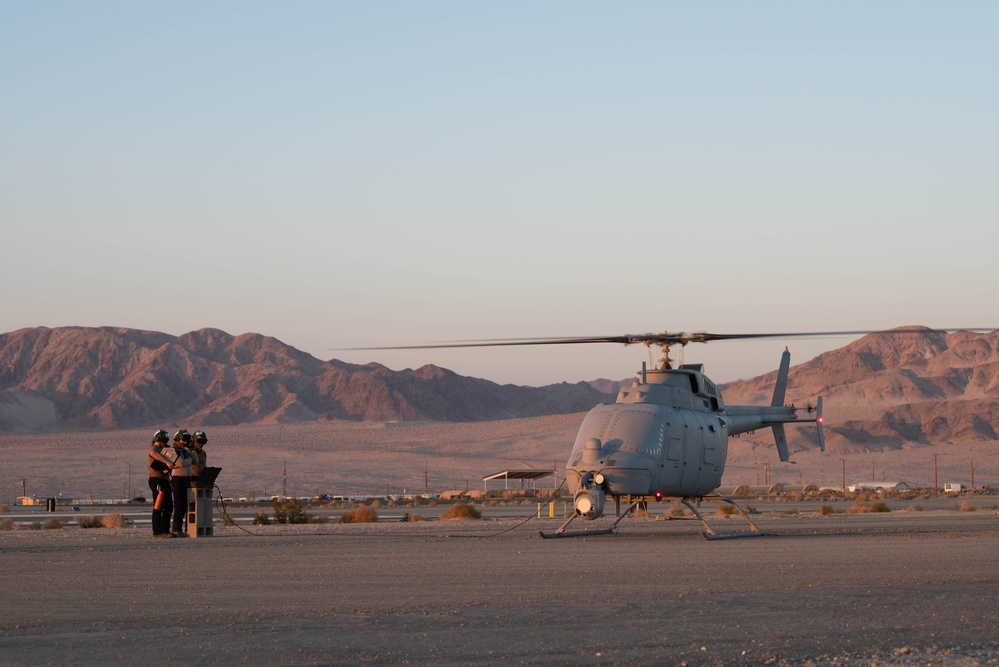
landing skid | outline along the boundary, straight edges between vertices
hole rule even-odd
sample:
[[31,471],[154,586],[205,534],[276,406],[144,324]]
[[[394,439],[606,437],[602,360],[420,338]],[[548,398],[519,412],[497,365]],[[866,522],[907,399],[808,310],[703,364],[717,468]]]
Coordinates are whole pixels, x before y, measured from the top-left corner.
[[703,497],[699,501],[714,502],[724,502],[734,507],[751,528],[751,530],[737,533],[718,533],[712,529],[698,510],[687,498],[668,498],[681,503],[691,510],[698,520],[701,522],[705,529],[701,534],[706,540],[712,540],[733,539],[747,537],[764,536],[766,533],[757,527],[734,501],[721,497]]
[[[687,497],[669,497],[663,499],[681,503],[687,507],[702,524],[705,530],[700,533],[704,539],[711,540],[733,539],[746,537],[765,536],[765,532],[756,526],[736,503],[726,498],[718,497],[703,497],[698,501],[711,502],[723,502],[733,506],[750,527],[749,531],[734,533],[718,533],[709,525],[703,516]],[[588,530],[567,532],[566,529],[577,516],[574,512],[554,533],[546,533],[539,531],[539,536],[544,539],[593,536],[610,534],[614,533],[619,523],[637,507],[643,504],[641,500],[631,504],[625,512],[620,514],[608,528],[596,530]]]
[[618,516],[609,528],[597,530],[589,530],[566,532],[565,530],[570,523],[578,516],[574,513],[553,533],[546,533],[539,531],[539,536],[544,539],[549,539],[571,537],[579,537],[611,534],[615,531],[618,524],[633,510],[641,503],[633,502],[624,513]]

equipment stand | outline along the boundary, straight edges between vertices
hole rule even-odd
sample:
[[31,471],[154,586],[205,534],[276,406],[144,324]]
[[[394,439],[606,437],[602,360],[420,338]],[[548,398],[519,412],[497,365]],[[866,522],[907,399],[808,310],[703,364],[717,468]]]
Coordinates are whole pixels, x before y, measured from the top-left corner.
[[212,495],[213,488],[204,488],[195,486],[189,489],[187,517],[187,532],[189,537],[193,538],[213,536]]

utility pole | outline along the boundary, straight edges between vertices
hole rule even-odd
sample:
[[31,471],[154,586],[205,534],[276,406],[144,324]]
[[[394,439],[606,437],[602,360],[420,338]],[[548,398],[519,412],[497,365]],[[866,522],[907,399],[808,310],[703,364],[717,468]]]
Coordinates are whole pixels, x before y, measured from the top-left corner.
[[132,496],[131,489],[131,481],[132,467],[130,463],[128,469],[128,492],[126,498],[127,500],[131,500]]
[[876,481],[875,472],[875,463],[872,459],[872,482]]
[[425,498],[429,497],[429,493],[428,470],[428,462],[425,458],[425,491],[424,496]]
[[974,462],[972,458],[971,463],[971,492],[974,493],[975,489],[975,480],[974,475],[975,471],[974,466]]
[[283,465],[283,498],[288,498],[287,489],[287,463],[285,458]]
[[934,491],[935,493],[939,492],[938,477],[938,471],[937,462],[938,454],[933,454],[934,466]]
[[846,466],[845,467],[846,462],[845,458],[841,459],[842,467],[842,490],[845,494],[846,490],[846,486],[845,482],[846,478],[845,476]]

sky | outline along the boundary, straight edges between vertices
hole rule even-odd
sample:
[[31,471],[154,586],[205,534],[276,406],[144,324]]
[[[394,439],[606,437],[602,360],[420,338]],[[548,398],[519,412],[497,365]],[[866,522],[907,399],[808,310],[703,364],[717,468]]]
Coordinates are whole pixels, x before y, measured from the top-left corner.
[[[632,376],[649,357],[643,347],[617,345],[400,351],[353,349],[487,339],[621,335],[657,331],[732,333],[868,330],[914,325],[948,328],[997,326],[999,128],[999,4],[991,2],[476,2],[60,2],[0,4],[0,239],[0,332],[36,326],[117,326],[179,334],[206,327],[269,335],[323,359],[382,363],[396,371],[434,363],[464,375],[526,385]],[[688,345],[684,361],[701,363],[721,383],[774,370],[786,345],[795,364],[850,342],[850,337]]]

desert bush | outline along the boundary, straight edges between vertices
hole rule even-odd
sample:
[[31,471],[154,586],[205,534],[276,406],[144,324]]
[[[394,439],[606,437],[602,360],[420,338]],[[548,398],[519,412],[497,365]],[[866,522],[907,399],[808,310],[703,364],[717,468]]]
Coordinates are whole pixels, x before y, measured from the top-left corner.
[[850,508],[848,511],[852,513],[874,513],[889,512],[890,510],[885,502],[882,501],[866,502],[862,499],[858,498]]
[[737,512],[736,508],[732,505],[726,504],[722,504],[716,507],[716,513],[720,515],[726,516],[730,516],[736,514]]
[[232,516],[225,512],[222,516],[222,522],[223,526],[231,527],[236,525],[236,523]]
[[58,517],[50,517],[43,522],[43,528],[48,530],[61,529],[63,528],[62,520]]
[[370,502],[369,507],[372,509],[377,509],[381,507],[382,506],[382,502],[378,499],[374,499]]
[[42,523],[39,521],[34,521],[24,527],[30,530],[42,530]]
[[303,502],[290,498],[285,498],[284,500],[274,501],[273,505],[275,521],[280,524],[303,524],[312,522],[312,517],[309,515]]
[[682,506],[674,505],[666,512],[666,516],[672,518],[682,518],[688,515],[688,511]]
[[102,522],[103,527],[116,529],[121,528],[127,524],[125,517],[117,513],[111,513],[113,514],[108,514],[103,517]]
[[827,504],[820,505],[819,512],[821,516],[827,516],[833,514],[834,510],[832,506]]
[[961,501],[957,507],[958,511],[967,512],[973,512],[979,509],[976,505],[967,501]]
[[916,502],[906,507],[903,511],[912,511],[914,512],[925,511],[925,507],[920,503]]
[[270,525],[271,521],[269,515],[265,512],[257,512],[254,516],[253,525]]
[[428,502],[428,507],[437,507],[438,505],[437,501],[433,500],[432,500]]
[[481,512],[473,505],[462,503],[457,503],[440,516],[441,521],[455,520],[477,520],[482,518]]
[[103,526],[101,517],[94,515],[87,515],[89,516],[84,516],[77,519],[77,526],[84,529],[99,528]]
[[6,531],[15,530],[16,524],[10,518],[0,519],[0,531]]
[[9,512],[9,507],[5,505],[0,505],[0,513],[5,513]]
[[360,507],[344,512],[339,518],[338,522],[346,524],[349,523],[370,523],[377,522],[378,518],[377,512],[369,506],[361,506]]

